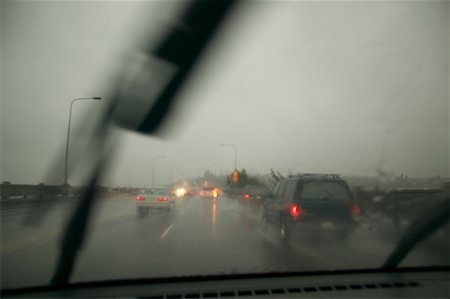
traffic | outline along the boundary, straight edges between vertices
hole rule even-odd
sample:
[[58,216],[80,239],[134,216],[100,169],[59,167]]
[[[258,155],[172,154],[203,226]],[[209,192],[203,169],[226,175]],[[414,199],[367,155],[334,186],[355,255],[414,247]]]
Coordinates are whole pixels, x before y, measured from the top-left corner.
[[450,238],[449,87],[450,1],[203,1],[0,1],[1,25],[1,101],[0,230],[0,297],[155,298],[317,297],[396,298],[448,297]]
[[[103,196],[91,224],[91,231],[73,278],[75,282],[120,278],[182,276],[191,273],[198,275],[224,273],[247,273],[271,271],[310,271],[318,269],[351,269],[379,267],[411,225],[405,224],[405,216],[410,215],[406,209],[398,215],[392,214],[392,192],[382,192],[376,195],[350,186],[343,176],[331,174],[300,174],[288,178],[280,179],[273,188],[250,186],[240,188],[215,181],[199,180],[185,181],[164,186],[149,186],[113,196]],[[53,259],[57,251],[61,227],[70,210],[70,199],[65,199],[49,212],[45,225],[34,230],[34,238],[15,228],[26,215],[27,206],[14,208],[14,213],[2,205],[2,266],[3,284],[10,288],[47,283],[52,271]],[[414,259],[406,259],[402,265],[407,266],[447,263],[448,230],[447,226],[437,231],[423,246],[413,252]],[[441,188],[420,188],[402,192],[401,205],[413,210],[424,205],[437,205],[448,190],[446,185]],[[26,271],[26,264],[40,259],[43,265],[36,271]],[[101,257],[104,262],[99,264],[93,261]],[[130,267],[134,268],[132,272],[123,271]]]

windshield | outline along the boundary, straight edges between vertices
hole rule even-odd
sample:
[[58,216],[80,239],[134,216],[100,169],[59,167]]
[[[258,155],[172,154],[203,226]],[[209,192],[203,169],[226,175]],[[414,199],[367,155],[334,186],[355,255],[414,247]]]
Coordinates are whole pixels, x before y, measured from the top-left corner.
[[[449,1],[238,1],[200,1],[203,9],[193,10],[189,1],[1,1],[1,118],[1,172],[1,288],[121,279],[318,271],[380,268],[413,224],[447,199],[450,191],[449,82]],[[414,249],[398,267],[449,265],[449,227],[447,223]]]

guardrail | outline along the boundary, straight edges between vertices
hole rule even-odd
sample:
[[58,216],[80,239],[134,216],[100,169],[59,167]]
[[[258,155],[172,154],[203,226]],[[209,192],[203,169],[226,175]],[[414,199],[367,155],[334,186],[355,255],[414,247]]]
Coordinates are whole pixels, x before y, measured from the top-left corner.
[[[9,182],[4,182],[0,184],[0,192],[1,200],[24,199],[40,199],[60,197],[75,197],[81,195],[84,189],[83,187],[78,187],[66,185],[46,185],[42,183],[37,185],[21,184],[12,184]],[[123,194],[135,192],[135,188],[127,188],[125,187],[113,188],[98,186],[96,191],[97,195],[104,196],[119,194]]]
[[12,184],[9,182],[3,182],[0,186],[0,195],[2,200],[14,199],[31,198],[48,198],[68,196],[76,196],[82,192],[81,188],[59,185],[46,185],[42,183],[37,185],[16,184]]

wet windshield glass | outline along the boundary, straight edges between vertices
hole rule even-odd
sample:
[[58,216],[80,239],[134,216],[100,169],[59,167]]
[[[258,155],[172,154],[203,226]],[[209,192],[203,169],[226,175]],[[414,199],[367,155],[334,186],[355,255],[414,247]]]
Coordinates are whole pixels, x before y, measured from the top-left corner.
[[[1,288],[16,288],[65,282],[84,282],[117,279],[324,271],[379,268],[417,220],[428,215],[448,198],[450,190],[449,135],[449,1],[238,1],[228,8],[229,1],[201,1],[193,10],[188,1],[0,1],[1,25],[0,191],[1,199]],[[449,264],[450,233],[448,223],[419,245],[398,266],[440,266]]]

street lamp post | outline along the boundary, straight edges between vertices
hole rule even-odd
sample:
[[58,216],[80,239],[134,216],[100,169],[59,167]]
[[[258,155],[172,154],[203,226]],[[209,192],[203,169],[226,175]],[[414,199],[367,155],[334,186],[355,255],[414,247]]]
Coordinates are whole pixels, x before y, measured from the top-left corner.
[[155,161],[158,159],[162,159],[166,157],[164,156],[157,156],[153,158],[152,177],[152,186],[155,186]]
[[68,129],[67,134],[66,148],[65,155],[65,170],[64,181],[64,185],[67,185],[68,179],[68,169],[69,149],[70,131],[71,123],[72,107],[74,103],[74,102],[84,100],[101,100],[101,97],[87,97],[85,98],[77,98],[71,101],[69,113]]
[[232,144],[220,144],[220,146],[229,147],[233,147],[235,152],[235,159],[234,166],[236,171],[237,169],[237,146]]

